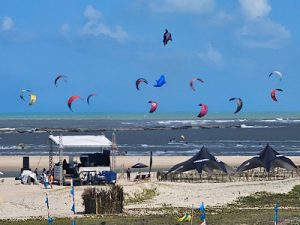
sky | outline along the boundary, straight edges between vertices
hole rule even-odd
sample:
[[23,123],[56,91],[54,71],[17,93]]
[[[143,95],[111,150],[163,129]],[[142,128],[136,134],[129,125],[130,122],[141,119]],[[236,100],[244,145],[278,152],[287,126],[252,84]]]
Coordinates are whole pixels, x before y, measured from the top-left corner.
[[[0,67],[2,103],[0,113],[71,112],[66,105],[69,96],[78,95],[84,98],[73,103],[73,112],[132,112],[147,113],[150,107],[149,100],[155,101],[159,104],[156,113],[169,112],[194,112],[198,115],[200,103],[207,104],[210,112],[235,112],[236,104],[228,100],[232,97],[243,98],[244,106],[241,112],[279,112],[300,111],[299,99],[300,67],[298,60],[300,58],[298,12],[300,1],[258,0],[134,0],[128,1],[116,0],[74,1],[68,0],[60,1],[56,0],[46,1],[31,0],[25,1],[5,0],[0,2]],[[36,103],[30,106],[18,97],[21,89],[28,89],[38,96]],[[167,84],[159,88],[152,87],[156,81],[163,73],[166,77]],[[165,47],[162,41],[165,28],[171,33],[173,39]],[[270,96],[271,90],[279,87],[284,91],[277,94],[278,102],[273,102]],[[57,88],[54,84],[54,80],[59,73],[67,76],[67,82],[59,82]],[[195,92],[189,86],[189,81],[196,76],[203,79],[205,83],[195,82]],[[134,87],[137,78],[146,78],[149,84],[142,84],[139,91]],[[283,75],[282,82],[277,75],[269,77],[270,71],[279,70]],[[86,104],[86,98],[91,92],[98,95],[91,98],[91,105]]]

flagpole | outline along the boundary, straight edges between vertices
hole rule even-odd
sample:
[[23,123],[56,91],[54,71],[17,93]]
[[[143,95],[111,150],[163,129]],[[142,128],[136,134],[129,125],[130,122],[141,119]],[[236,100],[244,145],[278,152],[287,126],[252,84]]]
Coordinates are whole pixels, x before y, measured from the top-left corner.
[[72,196],[72,203],[73,201],[72,207],[71,209],[73,213],[72,218],[72,225],[76,225],[75,216],[76,211],[75,210],[75,193],[73,183],[73,179],[71,179],[71,190],[70,192]]
[[194,205],[192,203],[192,207],[191,220],[191,225],[193,224],[193,215]]

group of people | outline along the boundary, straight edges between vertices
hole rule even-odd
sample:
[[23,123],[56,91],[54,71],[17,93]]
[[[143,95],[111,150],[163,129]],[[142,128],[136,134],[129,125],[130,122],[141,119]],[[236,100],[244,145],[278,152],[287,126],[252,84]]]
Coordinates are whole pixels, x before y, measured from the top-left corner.
[[53,184],[54,177],[53,174],[53,170],[51,171],[47,171],[46,168],[43,168],[42,172],[39,176],[38,171],[38,170],[39,169],[35,168],[34,173],[35,173],[38,180],[43,184],[44,184],[45,189],[51,189],[53,188],[52,184]]

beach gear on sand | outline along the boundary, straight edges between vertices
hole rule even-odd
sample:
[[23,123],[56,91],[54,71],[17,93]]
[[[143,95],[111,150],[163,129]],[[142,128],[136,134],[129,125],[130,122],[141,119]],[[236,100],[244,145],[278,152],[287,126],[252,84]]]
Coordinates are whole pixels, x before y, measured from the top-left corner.
[[177,219],[177,221],[182,222],[190,222],[192,218],[192,217],[189,213],[185,212],[183,216]]

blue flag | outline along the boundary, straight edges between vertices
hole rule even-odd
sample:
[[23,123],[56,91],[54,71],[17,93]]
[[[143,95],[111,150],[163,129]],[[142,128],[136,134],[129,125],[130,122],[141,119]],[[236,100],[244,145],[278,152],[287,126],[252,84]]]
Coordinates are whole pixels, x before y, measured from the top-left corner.
[[278,223],[278,212],[279,208],[277,207],[279,207],[277,202],[276,201],[274,208],[274,221],[275,225]]
[[48,225],[51,225],[54,220],[52,217],[48,216]]
[[71,195],[74,196],[74,186],[72,186],[70,192]]
[[75,215],[75,205],[73,203],[71,210]]
[[203,222],[206,218],[205,211],[204,203],[202,201],[201,207],[200,205],[199,209],[201,213],[200,217]]
[[45,202],[47,206],[48,210],[49,208],[49,204],[48,195],[46,193],[46,197]]

